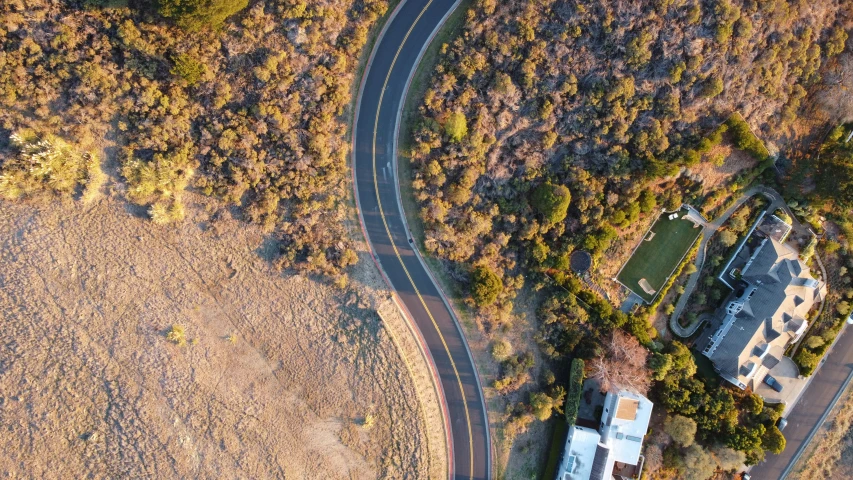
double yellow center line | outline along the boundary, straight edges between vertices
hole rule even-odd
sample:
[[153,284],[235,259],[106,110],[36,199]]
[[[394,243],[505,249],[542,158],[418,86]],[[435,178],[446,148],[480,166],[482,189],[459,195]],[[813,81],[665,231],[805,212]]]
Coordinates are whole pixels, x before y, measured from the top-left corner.
[[[468,432],[470,460],[470,473],[469,478],[473,478],[474,458],[473,439],[470,418],[464,390],[457,368],[446,342],[437,323],[414,282],[402,259],[394,241],[385,217],[379,192],[376,163],[376,141],[380,112],[385,91],[395,64],[402,49],[412,31],[431,4],[433,0],[429,0],[410,27],[399,46],[389,68],[381,90],[374,125],[372,151],[373,175],[379,213],[395,254],[424,309],[432,322],[450,361],[459,387],[464,409]],[[392,152],[393,156],[397,152]]]

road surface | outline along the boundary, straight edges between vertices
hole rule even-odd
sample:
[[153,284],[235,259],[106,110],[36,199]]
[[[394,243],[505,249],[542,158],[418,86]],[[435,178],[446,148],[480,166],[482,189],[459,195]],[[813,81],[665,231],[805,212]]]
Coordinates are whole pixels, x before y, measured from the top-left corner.
[[808,443],[811,439],[812,431],[823,423],[825,413],[853,373],[853,329],[848,326],[843,331],[822,365],[787,418],[788,424],[783,433],[787,440],[785,451],[778,455],[768,454],[765,460],[751,469],[752,478],[758,480],[769,480],[782,479],[790,472],[791,462]]
[[406,228],[400,203],[398,199],[395,169],[395,151],[400,111],[410,79],[423,51],[438,28],[456,5],[456,0],[403,0],[384,28],[373,50],[360,89],[353,137],[355,193],[363,228],[373,255],[384,275],[418,329],[431,357],[443,393],[450,440],[450,477],[460,479],[491,479],[490,439],[485,405],[477,373],[463,334],[444,297],[415,251]]

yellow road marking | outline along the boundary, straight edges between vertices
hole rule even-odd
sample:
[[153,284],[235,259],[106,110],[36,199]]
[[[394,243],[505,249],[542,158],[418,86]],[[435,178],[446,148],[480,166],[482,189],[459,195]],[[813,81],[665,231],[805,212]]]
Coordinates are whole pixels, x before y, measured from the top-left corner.
[[381,90],[377,110],[374,127],[372,148],[373,174],[378,207],[385,228],[395,254],[421,303],[433,324],[438,334],[450,361],[460,389],[468,431],[470,460],[470,473],[469,478],[473,478],[474,457],[472,431],[465,393],[457,368],[444,338],[435,320],[416,286],[401,257],[392,236],[385,217],[379,192],[376,164],[376,140],[379,119],[383,97],[393,68],[402,49],[415,26],[431,4],[433,0],[429,0],[415,20],[407,32],[399,46],[390,66]]

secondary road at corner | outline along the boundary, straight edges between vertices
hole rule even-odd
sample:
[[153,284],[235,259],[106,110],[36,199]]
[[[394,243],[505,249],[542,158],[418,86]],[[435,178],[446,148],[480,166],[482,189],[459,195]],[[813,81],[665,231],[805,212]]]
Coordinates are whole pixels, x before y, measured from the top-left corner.
[[853,330],[849,326],[843,330],[831,351],[826,356],[824,362],[788,416],[788,424],[784,432],[787,441],[785,449],[778,455],[768,454],[764,462],[760,463],[751,469],[752,478],[763,480],[785,479],[791,471],[795,462],[811,440],[815,432],[822,424],[829,410],[837,399],[843,395],[842,389],[853,373]]
[[398,201],[395,168],[395,151],[400,111],[410,78],[424,49],[446,17],[456,7],[456,0],[403,0],[384,28],[371,55],[360,89],[353,138],[354,158],[353,162],[356,196],[363,228],[373,255],[381,270],[419,330],[432,359],[444,398],[451,446],[451,477],[459,479],[491,479],[491,455],[489,429],[484,400],[477,373],[463,334],[445,299],[411,244],[401,206]]

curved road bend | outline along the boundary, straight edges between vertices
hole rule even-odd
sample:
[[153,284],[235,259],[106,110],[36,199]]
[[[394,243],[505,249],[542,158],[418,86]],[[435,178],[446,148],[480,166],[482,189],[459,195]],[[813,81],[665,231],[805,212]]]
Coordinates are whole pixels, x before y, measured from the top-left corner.
[[354,170],[356,198],[368,243],[387,280],[395,291],[418,328],[432,358],[444,396],[451,443],[451,477],[458,479],[489,479],[491,475],[490,441],[486,412],[478,376],[462,332],[437,287],[414,251],[404,224],[403,214],[397,198],[394,151],[399,112],[402,105],[409,80],[414,71],[423,48],[430,42],[434,32],[456,5],[456,0],[404,0],[385,27],[374,49],[361,85],[353,137],[354,147]]

